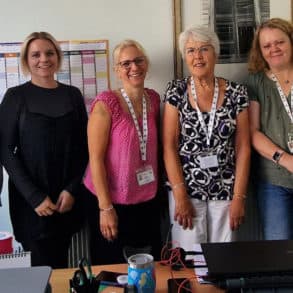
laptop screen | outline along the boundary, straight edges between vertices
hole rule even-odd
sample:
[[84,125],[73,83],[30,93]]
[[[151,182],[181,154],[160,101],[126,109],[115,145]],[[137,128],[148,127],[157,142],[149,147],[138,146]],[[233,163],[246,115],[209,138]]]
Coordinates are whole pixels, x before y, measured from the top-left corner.
[[208,273],[209,277],[219,279],[263,275],[293,274],[293,240],[272,240],[266,241],[256,241],[221,243],[205,243],[201,244],[203,252],[208,268]]
[[47,266],[40,266],[38,267],[16,268],[0,269],[0,276],[1,292],[10,293],[20,292],[23,293],[46,293],[49,279],[51,274],[52,269]]

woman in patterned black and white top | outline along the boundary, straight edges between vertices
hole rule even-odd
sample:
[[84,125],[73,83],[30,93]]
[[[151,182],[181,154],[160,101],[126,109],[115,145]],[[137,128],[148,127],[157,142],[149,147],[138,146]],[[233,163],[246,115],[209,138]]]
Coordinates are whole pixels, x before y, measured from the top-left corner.
[[163,124],[164,161],[171,190],[169,194],[169,205],[171,222],[173,223],[172,236],[175,245],[179,245],[185,249],[192,249],[194,243],[232,241],[233,237],[232,231],[238,229],[244,219],[246,191],[249,172],[250,158],[250,148],[248,118],[248,100],[246,88],[242,85],[214,76],[214,70],[219,50],[219,39],[215,33],[204,27],[199,26],[188,29],[180,34],[179,41],[180,50],[188,68],[191,76],[180,80],[174,80],[168,83],[165,95],[165,102]]

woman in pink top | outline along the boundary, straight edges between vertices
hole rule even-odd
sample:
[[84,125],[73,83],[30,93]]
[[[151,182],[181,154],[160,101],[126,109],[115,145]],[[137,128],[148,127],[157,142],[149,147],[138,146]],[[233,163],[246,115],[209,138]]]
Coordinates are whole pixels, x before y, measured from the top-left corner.
[[153,90],[144,88],[144,82],[149,66],[149,61],[141,45],[133,40],[125,40],[116,46],[113,53],[114,68],[118,78],[123,83],[121,88],[104,92],[98,95],[92,106],[88,127],[88,140],[90,161],[84,182],[89,191],[97,196],[99,209],[98,230],[92,243],[96,246],[92,256],[92,261],[97,264],[116,263],[125,262],[123,255],[123,247],[127,246],[134,247],[141,247],[150,246],[152,249],[151,253],[158,258],[160,249],[159,210],[157,203],[156,196],[158,185],[158,129],[160,106],[160,99],[158,93]]

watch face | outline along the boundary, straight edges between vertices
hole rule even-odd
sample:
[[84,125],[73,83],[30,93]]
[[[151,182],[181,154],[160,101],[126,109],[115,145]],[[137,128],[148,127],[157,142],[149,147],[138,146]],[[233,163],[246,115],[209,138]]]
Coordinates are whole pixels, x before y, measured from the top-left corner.
[[273,156],[273,160],[276,162],[278,162],[279,161],[282,154],[277,151],[276,151]]

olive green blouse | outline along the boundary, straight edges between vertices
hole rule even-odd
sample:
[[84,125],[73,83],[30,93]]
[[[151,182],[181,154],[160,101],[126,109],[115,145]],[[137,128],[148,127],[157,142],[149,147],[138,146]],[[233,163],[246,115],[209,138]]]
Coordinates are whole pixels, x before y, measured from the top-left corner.
[[[288,133],[292,125],[289,117],[284,107],[275,84],[265,73],[261,72],[254,74],[249,74],[247,82],[248,93],[250,101],[257,101],[260,105],[260,129],[268,138],[282,149],[289,153],[289,150],[287,145],[288,139]],[[276,164],[271,160],[269,160],[259,155],[257,160],[255,168],[254,168],[259,179],[272,184],[289,188],[293,188],[293,174],[292,174],[284,168]],[[289,94],[287,99],[290,106],[291,94]]]

